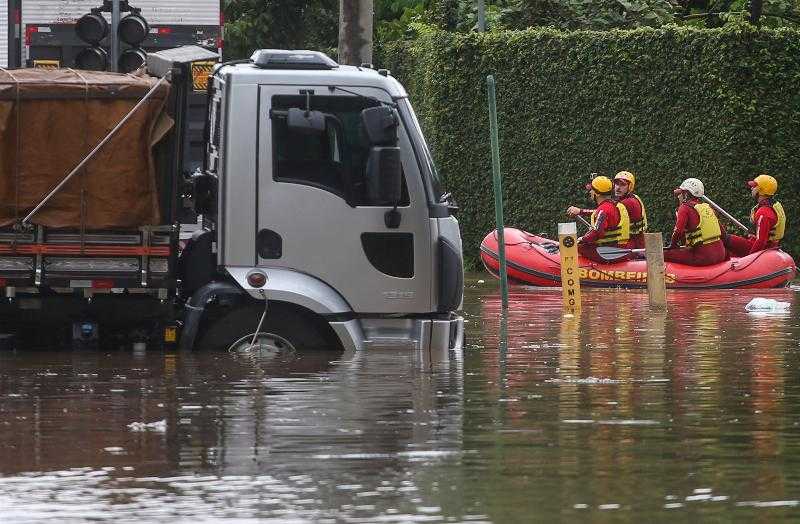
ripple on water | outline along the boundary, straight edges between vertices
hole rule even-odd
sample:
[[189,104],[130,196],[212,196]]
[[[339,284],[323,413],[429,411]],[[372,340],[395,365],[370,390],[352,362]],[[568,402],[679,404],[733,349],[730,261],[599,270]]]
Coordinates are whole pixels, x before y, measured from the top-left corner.
[[[4,522],[215,522],[506,522],[624,518],[644,522],[675,518],[703,520],[778,520],[797,511],[800,482],[792,457],[800,450],[800,351],[800,328],[794,308],[785,316],[755,317],[743,311],[751,292],[670,293],[667,313],[650,312],[643,292],[585,291],[583,313],[571,318],[562,317],[559,291],[513,290],[510,311],[502,323],[498,297],[490,285],[471,290],[465,300],[468,346],[462,357],[431,361],[431,355],[402,351],[308,353],[274,358],[223,353],[32,352],[0,353],[0,499]],[[794,303],[794,293],[783,290],[758,294]]]

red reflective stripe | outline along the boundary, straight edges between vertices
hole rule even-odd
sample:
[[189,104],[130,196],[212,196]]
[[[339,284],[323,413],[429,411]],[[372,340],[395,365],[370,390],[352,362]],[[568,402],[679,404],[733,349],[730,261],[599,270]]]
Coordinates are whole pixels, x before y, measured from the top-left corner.
[[84,246],[82,249],[80,245],[53,245],[31,244],[21,244],[13,245],[5,244],[0,246],[0,254],[63,255],[128,256],[161,256],[165,257],[171,254],[170,246],[157,247],[131,246]]
[[32,38],[32,34],[38,32],[38,27],[35,25],[29,25],[26,27],[25,34],[25,45],[31,45]]
[[92,288],[97,289],[112,289],[114,286],[114,281],[109,279],[105,279],[101,280],[92,280]]

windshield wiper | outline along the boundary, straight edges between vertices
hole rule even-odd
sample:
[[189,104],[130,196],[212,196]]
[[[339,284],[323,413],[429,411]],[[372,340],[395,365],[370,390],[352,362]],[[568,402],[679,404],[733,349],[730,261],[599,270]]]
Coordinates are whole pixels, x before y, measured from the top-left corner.
[[351,94],[361,98],[376,102],[383,105],[396,109],[398,107],[396,103],[392,102],[386,102],[375,97],[359,93],[342,88],[341,87],[332,85],[333,86],[328,86],[329,90],[339,90],[349,94]]

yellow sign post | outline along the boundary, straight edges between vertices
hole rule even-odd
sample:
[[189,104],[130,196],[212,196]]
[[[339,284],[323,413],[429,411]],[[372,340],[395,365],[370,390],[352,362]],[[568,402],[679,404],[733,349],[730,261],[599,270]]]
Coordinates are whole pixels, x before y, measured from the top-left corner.
[[581,308],[580,280],[579,275],[577,240],[577,228],[576,223],[558,223],[559,246],[561,267],[561,275],[563,306],[565,314],[570,314],[574,315],[580,312]]

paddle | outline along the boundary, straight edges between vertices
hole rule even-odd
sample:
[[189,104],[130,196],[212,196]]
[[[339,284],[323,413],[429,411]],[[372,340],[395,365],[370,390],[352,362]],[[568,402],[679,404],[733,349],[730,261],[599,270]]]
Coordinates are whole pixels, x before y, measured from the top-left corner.
[[613,247],[608,246],[606,247],[600,246],[596,248],[598,254],[605,260],[609,262],[613,262],[626,257],[632,253],[644,253],[645,249],[632,249]]
[[579,215],[576,215],[576,219],[577,218],[582,222],[590,229],[594,229],[594,228],[586,219]]
[[750,229],[736,219],[730,214],[718,205],[705,195],[700,197],[713,208],[727,218],[733,223],[747,233],[751,234]]
[[[549,241],[545,243],[537,242],[530,240],[523,240],[525,241],[514,243],[506,243],[506,246],[514,246],[523,244],[536,245],[544,248],[549,254],[553,254],[559,252],[559,246],[558,242],[553,241]],[[494,237],[497,241],[498,236],[495,231]]]
[[[632,253],[645,253],[645,248],[632,248],[634,249],[605,246],[600,246],[596,248],[599,255],[608,261],[614,261],[624,257]],[[666,251],[678,248],[672,248],[666,247],[662,250]]]

